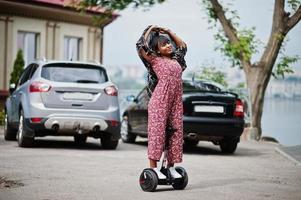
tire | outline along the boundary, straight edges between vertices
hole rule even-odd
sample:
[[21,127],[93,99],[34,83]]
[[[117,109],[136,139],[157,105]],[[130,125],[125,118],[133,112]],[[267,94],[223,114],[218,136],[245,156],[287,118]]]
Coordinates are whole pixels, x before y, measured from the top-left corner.
[[25,126],[25,121],[23,113],[22,109],[20,112],[19,126],[18,130],[17,135],[18,146],[21,147],[32,147],[34,144],[34,137],[32,137],[26,136],[31,133],[30,132]]
[[175,190],[181,190],[185,189],[188,183],[188,175],[186,171],[183,167],[176,167],[175,170],[183,177],[178,181],[177,181],[174,183],[172,185]]
[[199,142],[199,140],[195,140],[185,139],[184,142],[185,147],[188,148],[192,148],[196,146],[197,146],[197,145]]
[[152,169],[148,168],[149,169],[144,169],[140,176],[139,181],[140,186],[143,191],[147,192],[151,192],[155,191],[158,184],[158,179],[157,175]]
[[17,134],[17,130],[13,129],[10,125],[8,120],[8,116],[5,110],[4,128],[4,139],[8,141],[15,141],[16,139]]
[[116,149],[118,145],[118,140],[112,140],[110,135],[105,135],[101,137],[101,144],[104,150],[105,149]]
[[78,145],[82,145],[86,143],[87,139],[87,135],[75,135],[74,138],[74,142]]
[[235,151],[237,147],[238,141],[237,139],[225,139],[221,141],[220,144],[220,148],[223,153],[228,154],[233,154]]
[[124,116],[121,123],[121,138],[124,143],[135,143],[136,135],[133,134],[129,131],[131,130],[128,120],[128,116]]

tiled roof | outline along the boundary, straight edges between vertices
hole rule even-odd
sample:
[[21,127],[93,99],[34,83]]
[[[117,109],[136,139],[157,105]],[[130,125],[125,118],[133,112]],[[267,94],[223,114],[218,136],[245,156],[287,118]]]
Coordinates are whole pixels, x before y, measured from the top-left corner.
[[[35,3],[47,5],[52,6],[64,8],[65,6],[65,8],[69,7],[68,5],[73,1],[71,0],[30,0],[31,2],[35,2]],[[106,10],[100,7],[92,7],[94,8],[89,8],[88,10],[89,12],[98,13],[102,13]],[[29,1],[28,3],[30,3]],[[114,13],[113,15],[115,15]]]

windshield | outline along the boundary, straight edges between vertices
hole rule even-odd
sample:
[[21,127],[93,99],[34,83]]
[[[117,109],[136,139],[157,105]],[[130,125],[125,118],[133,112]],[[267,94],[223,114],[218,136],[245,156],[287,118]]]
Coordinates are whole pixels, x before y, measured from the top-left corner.
[[41,76],[46,79],[49,80],[57,82],[65,82],[84,83],[103,83],[107,81],[107,78],[106,71],[102,68],[90,65],[76,64],[50,64],[43,67],[42,70]]
[[183,91],[186,92],[197,92],[202,91],[218,92],[222,92],[223,90],[223,89],[217,86],[212,83],[212,84],[207,82],[197,81],[183,81]]

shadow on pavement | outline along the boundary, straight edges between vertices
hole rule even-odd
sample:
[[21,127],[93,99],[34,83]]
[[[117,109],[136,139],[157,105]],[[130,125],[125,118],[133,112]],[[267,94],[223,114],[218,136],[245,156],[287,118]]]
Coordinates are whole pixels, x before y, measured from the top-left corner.
[[52,139],[42,139],[38,138],[36,139],[35,140],[35,144],[33,148],[48,148],[65,149],[69,149],[88,150],[98,150],[102,149],[100,143],[100,141],[95,139],[95,142],[92,142],[88,141],[84,144],[77,144],[73,141],[71,140],[69,141],[65,140],[61,140],[57,139],[58,140]]
[[[211,155],[230,156],[257,156],[262,155],[261,151],[256,149],[252,149],[244,147],[241,147],[238,143],[238,146],[234,154],[228,154],[222,153],[219,147],[219,146],[214,145],[209,143],[200,142],[197,146],[188,148],[184,146],[184,154],[192,154],[207,155]],[[147,147],[147,141],[140,141],[133,144],[131,145],[138,145]]]

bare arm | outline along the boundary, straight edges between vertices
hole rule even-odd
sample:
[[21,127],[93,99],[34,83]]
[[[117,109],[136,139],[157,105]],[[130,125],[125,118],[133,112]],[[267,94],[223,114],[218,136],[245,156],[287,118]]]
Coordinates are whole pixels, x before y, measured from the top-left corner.
[[[146,61],[150,63],[150,62],[154,57],[156,55],[151,54],[150,52],[146,52],[143,48],[142,48],[138,49],[138,51],[139,55],[143,57]],[[155,29],[158,29],[158,26],[152,25],[147,31],[144,35],[143,38],[144,36],[144,41],[147,41],[147,39],[151,31]]]
[[174,41],[178,48],[182,47],[186,48],[187,46],[185,42],[179,37],[174,33],[168,29],[164,28],[162,28],[160,29],[161,33],[165,33],[169,35],[173,41]]

